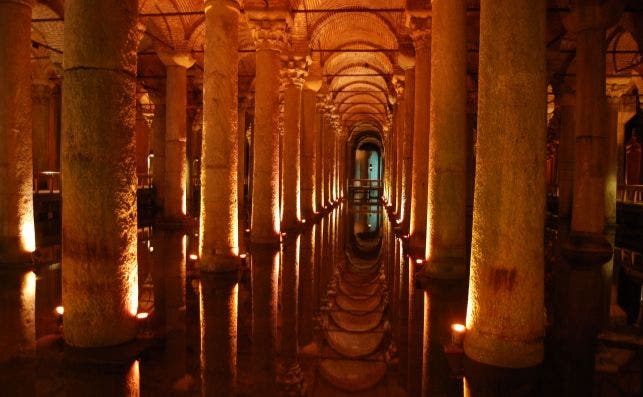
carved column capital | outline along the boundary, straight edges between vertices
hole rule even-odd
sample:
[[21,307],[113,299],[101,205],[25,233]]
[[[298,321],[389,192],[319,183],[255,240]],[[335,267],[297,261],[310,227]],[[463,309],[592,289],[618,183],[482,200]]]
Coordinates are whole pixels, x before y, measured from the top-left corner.
[[431,28],[432,22],[430,16],[422,14],[412,13],[407,16],[407,24],[411,31],[411,38],[413,39],[413,43],[416,50],[429,47],[431,43]]
[[286,20],[282,19],[270,19],[265,18],[261,19],[251,19],[248,21],[250,26],[255,44],[257,50],[265,50],[284,51],[289,45],[289,39],[290,39]]
[[301,57],[291,56],[282,58],[281,78],[284,85],[294,85],[301,88],[306,80],[308,63],[306,58]]
[[405,86],[405,79],[403,75],[397,75],[393,77],[393,86],[396,93],[397,100],[403,100],[404,98]]
[[176,51],[158,50],[157,54],[159,58],[163,63],[166,67],[171,66],[180,66],[188,69],[193,66],[196,61],[192,55],[189,51]]

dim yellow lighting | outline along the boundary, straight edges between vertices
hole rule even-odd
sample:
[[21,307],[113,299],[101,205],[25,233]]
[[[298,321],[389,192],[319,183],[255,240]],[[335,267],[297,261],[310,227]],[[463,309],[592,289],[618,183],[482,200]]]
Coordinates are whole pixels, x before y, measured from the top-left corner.
[[149,313],[145,312],[139,312],[138,314],[137,312],[136,318],[140,320],[147,319],[149,315]]
[[247,233],[250,233],[251,230],[249,229],[245,229],[246,234]]
[[196,260],[198,259],[198,255],[194,254],[190,254],[189,256],[190,260]]
[[460,346],[462,343],[466,329],[465,325],[459,323],[455,323],[451,325],[451,327],[452,343],[455,345]]
[[240,259],[245,259],[247,256],[247,254],[245,253],[241,254],[239,256]]
[[22,291],[25,297],[31,297],[35,296],[36,286],[36,277],[35,272],[31,271],[26,274],[23,282],[23,286]]
[[288,235],[287,234],[286,232],[282,232],[281,235],[282,236],[284,237]]
[[306,219],[302,219],[301,223],[304,224],[306,223]]
[[64,313],[64,307],[62,306],[57,306],[54,310],[57,315],[62,316]]
[[154,251],[154,247],[152,246],[149,247],[149,252],[153,252]]
[[416,264],[421,264],[425,261],[422,259],[417,259],[415,260]]

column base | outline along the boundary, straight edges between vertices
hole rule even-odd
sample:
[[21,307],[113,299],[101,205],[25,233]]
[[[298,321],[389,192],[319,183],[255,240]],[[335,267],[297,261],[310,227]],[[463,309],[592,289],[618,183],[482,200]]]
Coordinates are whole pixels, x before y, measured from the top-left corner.
[[518,369],[538,366],[542,363],[544,356],[544,348],[542,336],[536,339],[523,341],[517,340],[504,339],[499,335],[478,333],[469,329],[464,338],[464,351],[466,356],[470,359],[480,363],[503,368],[514,368]]
[[566,240],[561,243],[561,252],[563,256],[571,265],[579,267],[590,267],[599,266],[609,261],[613,254],[613,248],[605,236],[601,234],[577,232],[572,231]]
[[408,242],[408,254],[414,259],[420,259],[424,260],[425,256],[426,238],[424,234],[417,233],[410,236]]
[[174,230],[178,231],[183,230],[190,230],[191,228],[198,227],[198,223],[196,219],[185,215],[178,217],[169,217],[163,216],[156,219],[154,223],[154,226],[160,229],[167,230]]
[[224,275],[223,274],[238,272],[242,265],[242,260],[239,256],[225,255],[216,255],[200,260],[198,263],[198,267],[201,272],[206,272]]
[[512,369],[502,368],[474,361],[465,356],[462,362],[465,377],[467,381],[467,388],[465,394],[473,396],[500,395],[514,395],[518,389],[521,391],[520,395],[541,395],[540,385],[542,374],[542,370],[541,366],[534,366],[522,369]]
[[[436,272],[429,269],[434,262],[427,262],[419,272],[414,277],[415,288],[426,290],[429,290],[442,296],[454,296],[467,290],[468,283],[468,279],[466,271],[457,277],[449,277],[454,275],[453,274]],[[459,263],[467,263],[463,260],[460,260]]]

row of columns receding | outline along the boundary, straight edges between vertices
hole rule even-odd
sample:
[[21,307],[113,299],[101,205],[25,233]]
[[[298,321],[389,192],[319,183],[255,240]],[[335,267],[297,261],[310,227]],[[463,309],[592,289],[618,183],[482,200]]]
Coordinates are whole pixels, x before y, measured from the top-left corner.
[[[475,182],[470,267],[467,249],[466,204],[467,178],[466,1],[433,0],[430,18],[421,12],[409,12],[416,59],[401,57],[404,87],[398,87],[397,114],[386,140],[386,195],[410,240],[411,255],[425,262],[420,268],[411,263],[408,270],[418,281],[463,279],[469,274],[469,292],[464,353],[477,361],[505,367],[524,367],[539,364],[543,359],[545,159],[546,72],[545,61],[545,1],[507,1],[501,10],[483,0],[480,24],[480,49]],[[64,177],[63,202],[63,296],[66,343],[81,347],[114,345],[135,338],[137,309],[135,116],[136,52],[140,37],[137,0],[109,0],[91,8],[86,0],[65,3],[65,54],[63,88],[61,170]],[[247,11],[256,45],[255,111],[254,115],[251,244],[274,253],[278,250],[282,232],[291,230],[344,194],[345,164],[340,126],[330,104],[319,104],[319,83],[305,76],[304,60],[291,58],[283,68],[282,57],[288,42],[286,20],[279,14]],[[239,3],[208,0],[205,4],[205,66],[203,82],[203,136],[199,257],[202,271],[235,272],[239,264],[239,192],[238,69]],[[0,93],[1,174],[4,182],[0,192],[0,264],[29,264],[35,248],[32,195],[31,95],[29,91],[31,2],[27,0],[0,1],[0,63],[3,88]],[[607,22],[581,8],[575,15],[577,58],[573,176],[571,194],[561,198],[571,217],[571,230],[562,252],[572,264],[599,266],[608,261],[612,248],[605,238],[604,165],[600,152],[605,139],[602,127],[606,109],[604,41]],[[181,54],[160,54],[167,68],[165,204],[168,217],[181,218],[185,213],[185,73],[194,61]],[[279,119],[280,71],[285,78],[283,127]]]

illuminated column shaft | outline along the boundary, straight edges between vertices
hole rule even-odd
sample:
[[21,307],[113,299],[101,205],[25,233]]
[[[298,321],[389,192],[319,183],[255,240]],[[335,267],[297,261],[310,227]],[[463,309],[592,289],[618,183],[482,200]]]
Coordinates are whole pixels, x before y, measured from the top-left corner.
[[520,0],[508,0],[500,8],[491,0],[483,0],[481,5],[480,66],[478,102],[478,123],[476,171],[470,282],[467,317],[467,333],[464,343],[465,354],[476,361],[497,366],[518,368],[536,365],[542,361],[544,324],[543,318],[544,272],[543,246],[545,193],[545,117],[546,113],[545,36],[545,0],[526,3]]
[[429,174],[426,249],[425,253],[428,264],[425,268],[425,273],[436,277],[445,278],[463,277],[467,272],[465,219],[466,209],[466,103],[467,99],[466,82],[466,5],[464,0],[434,0],[432,4],[432,47],[431,81],[429,155]]
[[279,89],[280,53],[286,42],[286,24],[284,20],[251,20],[253,35],[257,48],[256,54],[257,70],[255,82],[255,130],[252,144],[253,156],[253,192],[252,203],[251,238],[253,243],[278,243],[280,236],[280,171],[279,148]]
[[405,231],[408,231],[410,219],[411,205],[413,160],[414,119],[415,111],[415,67],[409,65],[405,70],[405,126],[403,143],[404,147],[403,152],[403,168],[402,193],[403,210],[401,215],[402,223]]
[[395,87],[397,95],[397,107],[395,115],[395,148],[396,152],[395,173],[396,177],[395,190],[396,203],[395,204],[395,210],[396,218],[399,219],[403,205],[402,185],[404,169],[403,167],[404,155],[404,138],[406,109],[403,77],[399,78]]
[[329,176],[330,167],[328,154],[329,152],[330,138],[332,133],[332,129],[330,121],[330,116],[329,111],[326,105],[324,106],[323,121],[322,145],[323,161],[323,200],[322,204],[325,208],[330,201]]
[[429,114],[431,75],[430,65],[431,61],[430,30],[426,29],[413,31],[413,37],[416,54],[415,93],[415,115],[414,119],[412,188],[410,223],[410,233],[411,239],[410,244],[413,251],[424,249],[426,230],[427,208],[428,167],[429,137]]
[[315,212],[316,196],[317,165],[316,146],[316,142],[318,138],[318,129],[316,125],[318,118],[316,111],[316,90],[307,82],[303,92],[302,105],[302,113],[303,121],[302,125],[301,160],[301,211],[303,219],[311,220]]
[[247,226],[247,221],[245,197],[245,180],[246,170],[248,166],[245,155],[246,151],[246,140],[247,118],[246,114],[247,106],[245,103],[240,105],[238,112],[237,150],[237,176],[236,180],[237,184],[238,226],[237,224],[238,232],[239,252],[245,252],[245,230]]
[[283,165],[283,206],[281,224],[283,230],[291,230],[297,227],[301,219],[301,209],[300,204],[301,192],[300,188],[301,172],[301,117],[302,89],[306,73],[304,69],[306,65],[304,60],[290,57],[284,64],[282,71],[282,77],[285,81],[284,100],[284,127],[283,148],[287,154],[282,157]]
[[165,195],[165,134],[166,127],[165,108],[165,97],[158,97],[154,98],[154,114],[151,127],[152,131],[152,149],[154,156],[152,159],[152,166],[153,182],[155,190],[155,204],[161,208],[163,207]]
[[33,0],[0,0],[0,181],[0,258],[0,264],[15,264],[31,262],[30,252],[35,251],[35,243],[33,213],[33,172],[32,155],[30,58],[31,54],[31,21]]
[[569,224],[571,215],[573,183],[574,151],[574,106],[575,100],[573,92],[567,90],[559,94],[560,124],[560,138],[558,156],[558,162],[559,218],[564,220],[565,224]]
[[315,148],[316,161],[315,168],[315,212],[320,213],[324,206],[324,163],[323,138],[325,121],[324,120],[324,107],[322,99],[322,95],[318,94],[317,96],[315,120],[315,137],[316,135]]
[[203,270],[233,270],[238,265],[237,260],[239,236],[238,229],[238,138],[237,134],[238,110],[238,44],[239,4],[235,1],[226,1],[224,5],[219,1],[211,0],[206,2],[205,37],[203,96],[203,127],[202,150],[200,234],[201,242],[200,264]]
[[62,194],[63,205],[62,297],[65,313],[64,339],[68,344],[80,347],[94,347],[120,344],[134,338],[137,332],[135,318],[138,304],[136,180],[135,133],[136,50],[139,36],[137,29],[138,0],[106,0],[98,4],[89,0],[65,2],[65,41],[63,95],[63,125],[62,172],[64,176]]
[[164,217],[172,219],[182,219],[186,214],[187,170],[186,141],[187,117],[187,69],[194,65],[194,60],[189,53],[176,53],[158,52],[159,57],[166,66],[166,108],[165,165],[165,180]]

